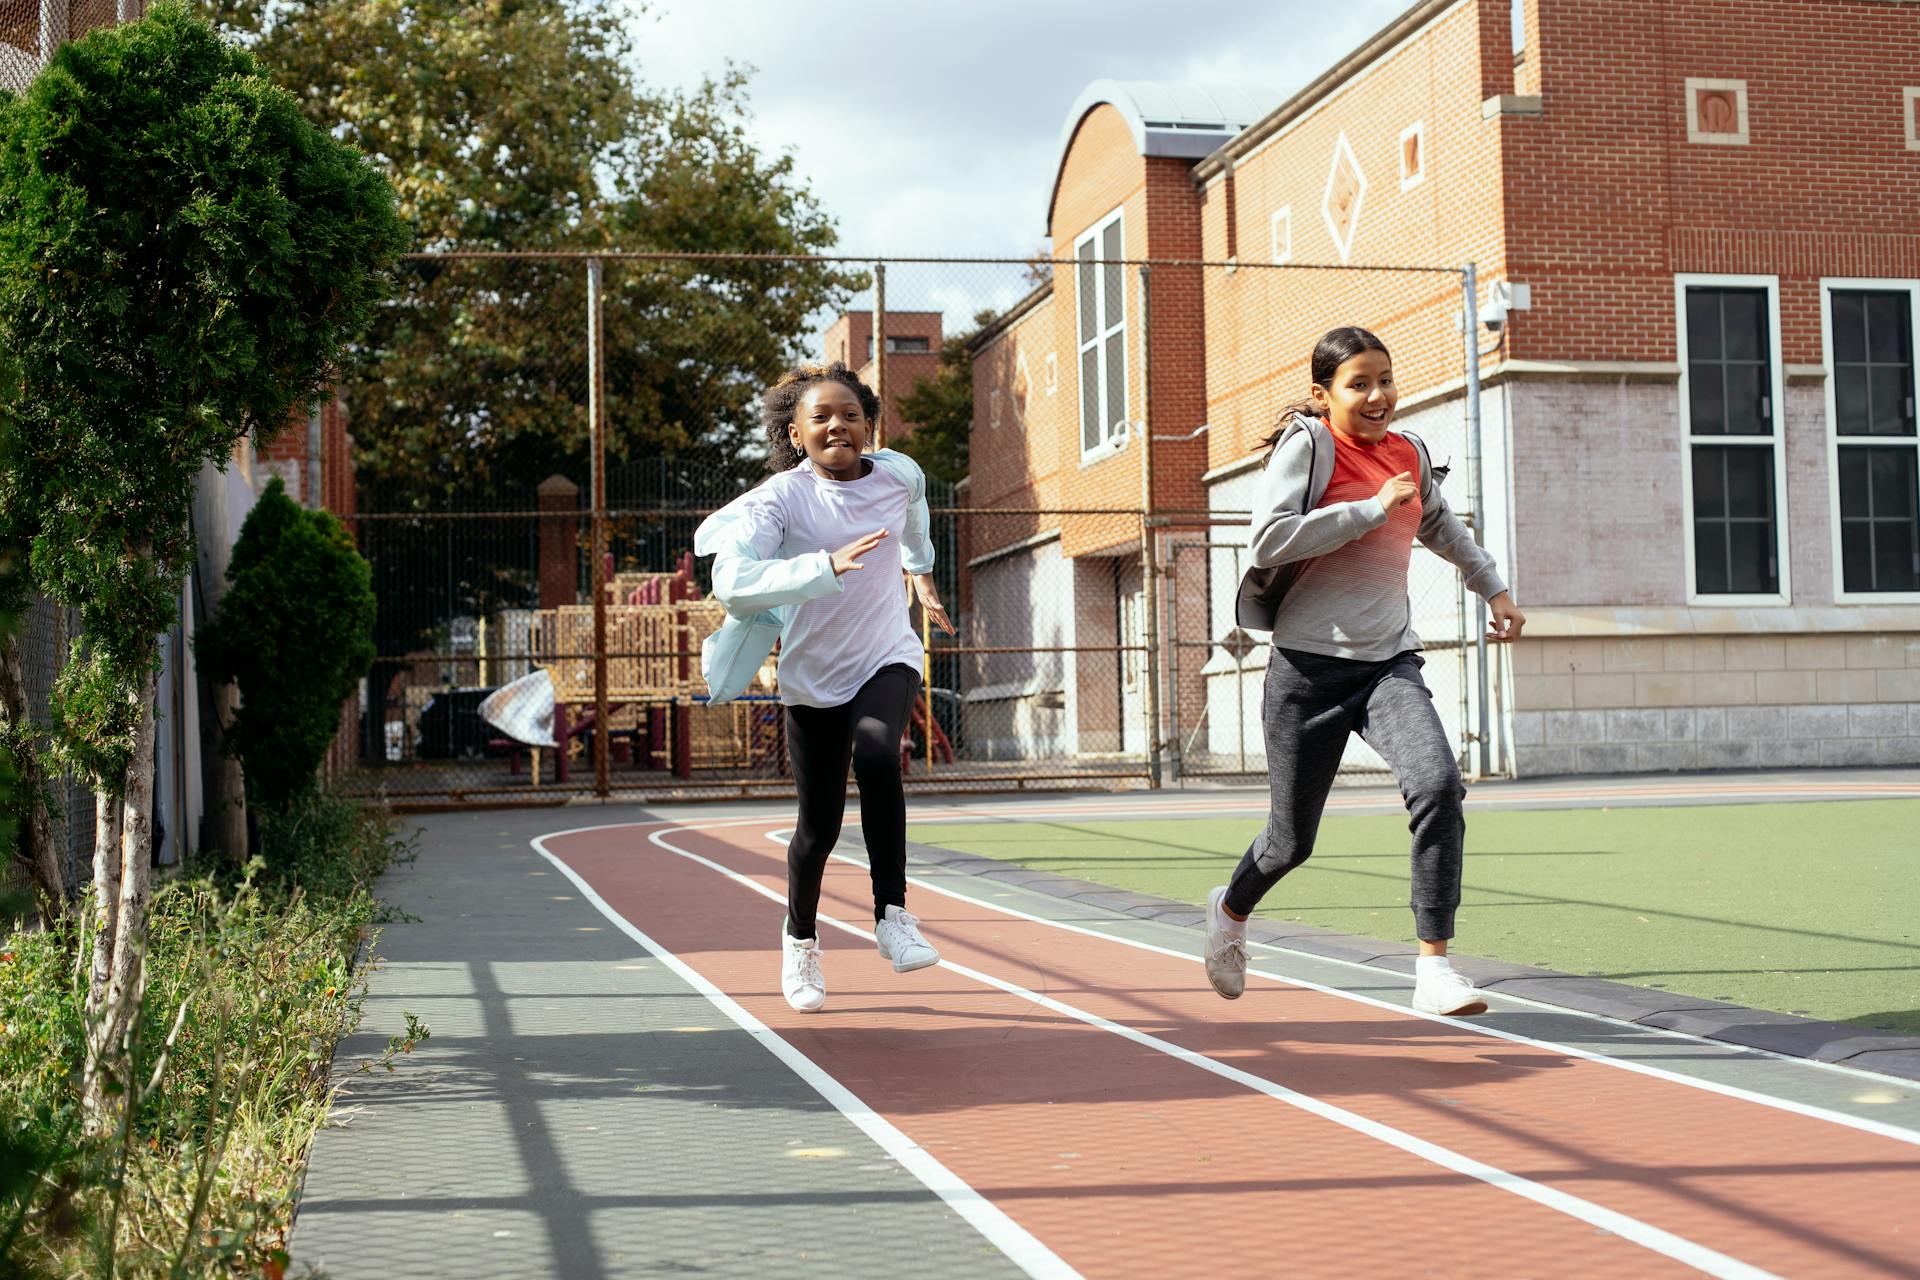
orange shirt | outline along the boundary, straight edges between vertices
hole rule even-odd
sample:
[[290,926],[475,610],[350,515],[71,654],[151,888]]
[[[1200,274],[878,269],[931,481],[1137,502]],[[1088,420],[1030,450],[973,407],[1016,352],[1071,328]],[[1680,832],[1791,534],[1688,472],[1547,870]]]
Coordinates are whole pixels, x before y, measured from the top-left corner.
[[[1404,596],[1414,539],[1423,513],[1418,492],[1408,501],[1394,510],[1383,525],[1321,558],[1323,571],[1335,570],[1354,579],[1354,583]],[[1335,456],[1333,473],[1318,506],[1374,499],[1388,479],[1404,471],[1418,484],[1420,461],[1414,444],[1391,430],[1377,444],[1369,445],[1334,430]]]

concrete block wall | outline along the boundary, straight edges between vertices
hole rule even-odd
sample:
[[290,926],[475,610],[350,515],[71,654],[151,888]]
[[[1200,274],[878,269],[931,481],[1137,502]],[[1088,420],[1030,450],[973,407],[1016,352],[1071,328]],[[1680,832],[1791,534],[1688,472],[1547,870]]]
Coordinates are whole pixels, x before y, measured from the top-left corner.
[[1920,632],[1903,633],[1688,636],[1524,640],[1512,649],[1515,754],[1520,776],[1739,768],[1895,765],[1920,763]]

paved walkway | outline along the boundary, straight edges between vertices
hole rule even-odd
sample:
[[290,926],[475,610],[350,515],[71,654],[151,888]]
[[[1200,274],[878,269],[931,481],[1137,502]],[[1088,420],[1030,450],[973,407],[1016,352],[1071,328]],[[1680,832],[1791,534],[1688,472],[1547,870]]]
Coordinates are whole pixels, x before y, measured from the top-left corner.
[[1404,977],[1330,954],[1263,954],[1260,965],[1283,972],[1227,1006],[1200,988],[1190,923],[1069,896],[1019,870],[917,860],[915,903],[955,966],[896,977],[857,938],[862,869],[842,863],[830,874],[830,1013],[806,1020],[785,1010],[772,979],[783,806],[648,811],[615,807],[431,817],[419,861],[386,882],[388,897],[422,919],[387,929],[362,1031],[340,1047],[338,1069],[371,1057],[412,1011],[434,1035],[396,1070],[349,1079],[335,1124],[318,1136],[293,1241],[294,1260],[336,1277],[702,1274],[1213,1274],[1220,1258],[1186,1248],[1200,1220],[1253,1221],[1269,1246],[1343,1274],[1365,1274],[1391,1254],[1404,1227],[1465,1215],[1430,1269],[1475,1271],[1531,1254],[1540,1273],[1908,1274],[1920,1209],[1893,1189],[1920,1178],[1920,1090],[1899,1080],[1511,1001],[1473,1025],[1408,1016]]

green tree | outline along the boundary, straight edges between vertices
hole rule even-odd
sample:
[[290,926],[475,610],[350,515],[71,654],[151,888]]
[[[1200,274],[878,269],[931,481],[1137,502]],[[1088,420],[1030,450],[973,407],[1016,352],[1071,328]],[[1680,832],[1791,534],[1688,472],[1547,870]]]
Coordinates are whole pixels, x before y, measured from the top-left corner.
[[325,510],[304,510],[292,501],[276,476],[250,512],[235,544],[219,613],[196,631],[195,648],[211,677],[237,682],[243,701],[226,736],[229,746],[242,763],[249,802],[281,813],[313,790],[319,767],[338,728],[341,706],[372,663],[375,607],[370,570],[341,521]]
[[[367,153],[391,175],[421,250],[596,250],[808,254],[830,249],[835,231],[785,156],[763,157],[745,135],[745,81],[737,72],[685,94],[650,93],[635,76],[630,6],[607,0],[203,0],[320,122]],[[384,310],[342,373],[352,414],[363,505],[383,511],[531,503],[532,486],[556,471],[585,482],[588,437],[585,266],[578,261],[434,260],[408,264],[396,303]],[[604,277],[609,461],[679,452],[730,460],[755,439],[753,398],[812,338],[811,318],[842,301],[864,278],[829,263],[609,262]]]
[[954,485],[967,476],[969,465],[969,445],[973,414],[972,356],[968,345],[982,326],[997,314],[989,311],[978,315],[971,330],[945,338],[935,374],[916,383],[897,401],[902,418],[917,425],[912,433],[900,439],[894,447],[914,458],[931,479]]
[[188,515],[195,476],[208,461],[223,465],[243,432],[265,441],[326,384],[347,339],[366,322],[383,290],[382,271],[406,245],[388,184],[358,153],[313,126],[295,101],[175,0],[167,0],[142,21],[96,32],[62,48],[23,96],[0,103],[0,359],[13,376],[5,390],[21,422],[19,478],[6,488],[6,525],[30,530],[33,587],[78,609],[85,633],[56,682],[52,731],[64,765],[88,777],[97,800],[93,949],[84,1099],[97,1124],[112,1110],[125,1074],[126,1040],[142,987],[149,880],[157,635],[174,620],[191,549]]

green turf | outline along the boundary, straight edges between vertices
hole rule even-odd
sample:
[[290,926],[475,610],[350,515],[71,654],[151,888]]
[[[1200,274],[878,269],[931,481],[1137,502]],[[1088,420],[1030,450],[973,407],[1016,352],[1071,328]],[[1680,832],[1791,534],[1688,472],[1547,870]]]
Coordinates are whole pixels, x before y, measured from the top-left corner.
[[[1465,885],[1455,945],[1459,951],[1771,1009],[1920,1035],[1920,800],[1860,801],[1828,803],[1470,813]],[[1181,820],[913,825],[910,839],[1195,904],[1225,878],[1261,823],[1254,819]],[[1390,816],[1328,816],[1314,858],[1270,893],[1259,914],[1385,939],[1410,939],[1406,819]]]

